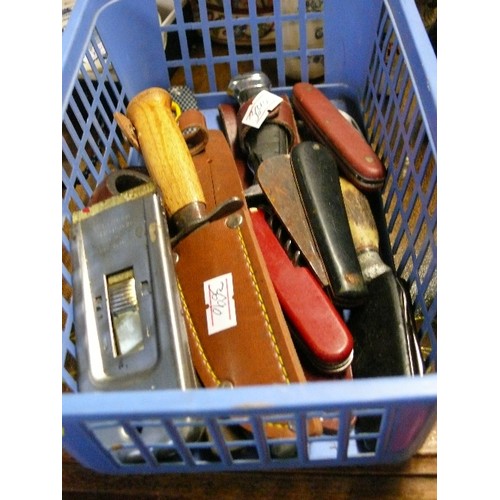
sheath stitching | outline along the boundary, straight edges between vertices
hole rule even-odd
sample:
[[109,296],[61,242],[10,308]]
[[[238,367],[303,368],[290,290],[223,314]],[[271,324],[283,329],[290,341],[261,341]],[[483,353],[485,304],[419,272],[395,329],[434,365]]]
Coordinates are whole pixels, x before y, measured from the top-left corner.
[[177,279],[177,284],[182,304],[188,324],[189,328],[193,334],[190,338],[193,338],[196,344],[196,347],[202,359],[203,364],[205,365],[211,377],[216,385],[220,385],[221,382],[213,370],[206,356],[202,346],[199,339],[195,326],[189,311],[182,289],[180,282]]
[[277,357],[284,378],[287,383],[291,383],[290,382],[279,348],[272,328],[264,301],[254,272],[244,239],[240,228],[238,226],[238,235],[240,243],[244,253],[246,263],[250,273],[254,287],[256,291],[260,306],[265,320],[266,326],[272,342],[273,348]]

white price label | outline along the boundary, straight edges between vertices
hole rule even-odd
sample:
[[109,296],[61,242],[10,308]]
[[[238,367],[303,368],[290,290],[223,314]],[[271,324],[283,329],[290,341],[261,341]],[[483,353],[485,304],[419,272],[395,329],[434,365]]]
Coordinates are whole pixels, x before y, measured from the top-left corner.
[[259,94],[257,94],[248,108],[242,120],[242,123],[255,128],[260,128],[260,127],[267,117],[270,111],[274,110],[283,100],[282,98],[266,90],[262,90]]
[[231,272],[223,275],[213,278],[204,282],[204,293],[206,309],[206,315],[208,331],[209,335],[234,327],[237,323],[233,284],[233,277]]

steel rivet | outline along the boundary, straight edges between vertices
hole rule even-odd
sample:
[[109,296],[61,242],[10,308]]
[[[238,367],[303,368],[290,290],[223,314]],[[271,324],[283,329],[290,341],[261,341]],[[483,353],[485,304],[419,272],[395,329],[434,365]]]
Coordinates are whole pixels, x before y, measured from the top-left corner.
[[234,229],[235,229],[242,225],[243,221],[243,217],[240,213],[236,213],[231,215],[226,219],[226,224],[229,228]]

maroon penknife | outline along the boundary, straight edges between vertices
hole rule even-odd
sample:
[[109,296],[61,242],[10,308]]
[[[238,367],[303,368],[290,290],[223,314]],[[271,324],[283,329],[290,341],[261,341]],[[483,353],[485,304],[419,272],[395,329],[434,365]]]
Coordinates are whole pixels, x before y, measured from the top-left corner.
[[353,338],[340,314],[329,299],[314,275],[308,268],[293,264],[267,222],[264,213],[261,209],[251,208],[250,210],[254,230],[273,284],[285,315],[291,324],[291,330],[298,349],[317,370],[329,374],[341,372],[349,366],[353,357]]
[[295,112],[306,125],[315,139],[331,149],[335,156],[344,175],[359,189],[365,191],[372,191],[380,189],[383,185],[386,174],[384,166],[369,144],[359,132],[342,114],[332,102],[323,92],[313,85],[301,81],[293,86],[292,97],[291,101]]

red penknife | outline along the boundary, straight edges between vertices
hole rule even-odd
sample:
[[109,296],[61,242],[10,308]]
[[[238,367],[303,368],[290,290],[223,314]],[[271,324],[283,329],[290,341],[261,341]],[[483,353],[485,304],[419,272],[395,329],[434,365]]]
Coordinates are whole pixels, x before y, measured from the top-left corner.
[[293,86],[291,101],[295,112],[304,122],[316,140],[331,149],[335,156],[344,175],[359,189],[363,191],[373,191],[382,188],[386,175],[384,166],[370,145],[354,126],[345,118],[339,110],[325,94],[312,84],[301,82]]
[[283,248],[267,222],[264,213],[261,209],[250,208],[254,230],[279,300],[285,315],[291,323],[291,330],[299,350],[317,370],[329,374],[341,372],[350,365],[353,355],[353,338],[342,317],[328,297],[311,271],[306,267],[294,265]]

